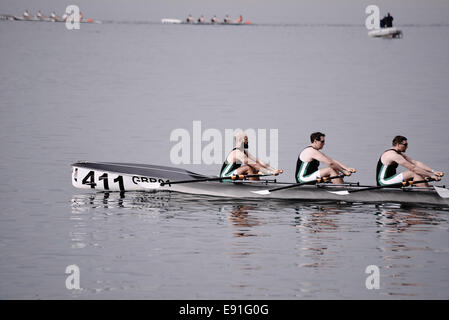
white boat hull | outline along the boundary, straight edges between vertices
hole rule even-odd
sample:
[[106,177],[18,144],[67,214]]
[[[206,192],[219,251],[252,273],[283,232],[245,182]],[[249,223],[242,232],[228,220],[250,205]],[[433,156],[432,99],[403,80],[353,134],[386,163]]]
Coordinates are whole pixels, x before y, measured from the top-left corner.
[[178,24],[197,25],[248,25],[252,24],[248,21],[242,22],[244,23],[232,22],[225,23],[223,22],[219,22],[213,23],[209,21],[205,22],[187,22],[184,20],[168,18],[163,18],[165,19],[161,19],[162,24]]
[[[421,204],[445,207],[449,207],[449,199],[440,197],[433,188],[389,188],[351,193],[347,195],[338,195],[328,191],[351,190],[356,190],[363,187],[343,185],[337,186],[331,184],[309,185],[273,192],[267,195],[256,194],[253,192],[289,185],[285,183],[276,183],[268,181],[220,182],[214,181],[179,184],[170,184],[169,181],[176,181],[211,178],[181,169],[160,166],[116,163],[99,163],[79,162],[72,165],[72,185],[77,188],[99,191],[171,191],[199,195],[204,195],[217,197],[242,198],[276,199],[302,201],[321,201],[371,203],[390,203]],[[153,184],[163,182],[168,184],[153,190]]]
[[172,19],[166,18],[161,20],[161,22],[164,24],[180,24],[184,21],[177,19]]
[[[0,20],[20,21],[27,22],[61,22],[65,23],[66,22],[62,18],[58,18],[54,19],[55,18],[45,17],[41,18],[35,17],[26,18],[22,16],[4,15],[0,15]],[[89,18],[90,19],[83,19],[79,22],[82,23],[88,23],[101,24],[102,22],[98,20],[94,20]]]
[[402,31],[394,27],[390,28],[385,28],[373,30],[369,32],[368,31],[368,35],[372,37],[389,38],[402,38]]

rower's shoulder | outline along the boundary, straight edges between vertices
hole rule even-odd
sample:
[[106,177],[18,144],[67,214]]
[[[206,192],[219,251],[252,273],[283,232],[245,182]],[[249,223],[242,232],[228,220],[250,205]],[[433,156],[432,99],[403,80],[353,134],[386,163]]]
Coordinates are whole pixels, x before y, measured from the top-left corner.
[[315,158],[316,154],[317,155],[322,153],[318,150],[317,150],[311,146],[308,146],[302,150],[301,151],[299,155],[299,158],[303,161],[310,161]]
[[404,154],[395,150],[396,149],[388,149],[384,151],[381,156],[381,159],[391,159],[400,157],[404,157]]
[[318,150],[311,146],[308,146],[304,148],[300,153],[301,154],[321,154],[321,151]]
[[238,156],[242,155],[246,155],[241,149],[237,148],[236,148],[232,150],[229,155],[231,156],[232,155],[236,155],[234,156],[240,155]]
[[311,150],[312,148],[314,150],[312,146],[309,145],[309,146],[304,147],[301,151],[300,153],[307,152]]
[[390,155],[402,155],[402,153],[392,148],[390,149],[388,149],[383,152],[383,155],[387,154]]

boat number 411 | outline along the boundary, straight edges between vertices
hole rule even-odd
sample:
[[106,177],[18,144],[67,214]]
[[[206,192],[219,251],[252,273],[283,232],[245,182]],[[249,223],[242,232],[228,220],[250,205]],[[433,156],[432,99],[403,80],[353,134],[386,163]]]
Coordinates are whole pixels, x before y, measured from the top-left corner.
[[[139,183],[154,183],[158,182],[161,183],[163,182],[169,185],[168,180],[164,181],[163,179],[159,179],[147,177],[132,176],[132,182],[137,185]],[[82,185],[90,185],[91,188],[96,188],[97,184],[95,181],[95,171],[92,170],[88,172],[86,176],[82,180]],[[110,190],[109,184],[108,173],[104,173],[98,177],[98,183],[103,183],[103,190]],[[125,191],[124,181],[123,176],[120,175],[113,179],[113,183],[117,183],[120,191]]]
[[[82,183],[83,184],[90,185],[91,188],[94,188],[98,185],[95,181],[95,172],[93,171],[89,171],[87,175],[83,178]],[[102,181],[104,190],[109,190],[109,186],[108,173],[104,173],[98,177],[98,182]],[[120,191],[125,191],[123,178],[124,177],[119,175],[117,178],[113,179],[113,183],[118,183]]]

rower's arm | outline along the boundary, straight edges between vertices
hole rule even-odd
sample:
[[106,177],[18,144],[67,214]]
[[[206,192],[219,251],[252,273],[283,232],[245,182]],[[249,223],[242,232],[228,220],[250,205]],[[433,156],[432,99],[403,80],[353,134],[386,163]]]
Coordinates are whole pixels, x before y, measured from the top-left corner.
[[404,158],[408,161],[414,165],[423,169],[431,172],[432,170],[433,169],[426,165],[424,163],[413,159],[409,156],[405,154],[403,154]]
[[340,162],[336,160],[332,160],[335,162],[341,167],[345,170],[351,172],[355,172],[355,169],[347,167]]
[[261,167],[269,169],[271,168],[272,169],[268,164],[258,159],[254,156],[248,152],[248,157],[252,162],[252,164],[256,164],[260,166]]
[[337,171],[349,171],[348,169],[339,162],[327,156],[323,153],[317,150],[313,150],[312,157],[320,162],[324,163],[331,168]]
[[427,171],[427,175],[430,176],[435,176],[433,175],[442,176],[444,175],[444,173],[437,170],[433,170],[432,168],[420,161],[415,160],[410,157],[409,156],[404,154],[405,155],[403,155],[405,159],[415,165],[415,166]]
[[248,152],[248,158],[254,162],[255,163],[259,162],[258,161],[257,158],[253,156],[253,155]]
[[282,170],[273,168],[268,164],[258,159],[255,156],[251,155],[248,151],[248,157],[252,162],[252,164],[256,164],[256,168],[261,171],[265,174],[274,174],[276,175],[283,172]]
[[428,170],[417,165],[417,161],[416,161],[405,155],[394,154],[390,159],[396,162],[400,165],[417,174],[423,176],[434,176],[434,174],[430,171],[433,169]]

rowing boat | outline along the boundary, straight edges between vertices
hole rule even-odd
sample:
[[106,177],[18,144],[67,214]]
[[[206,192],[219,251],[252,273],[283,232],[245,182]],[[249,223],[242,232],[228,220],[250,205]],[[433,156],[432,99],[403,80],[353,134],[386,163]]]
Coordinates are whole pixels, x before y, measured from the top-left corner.
[[[358,203],[386,203],[419,204],[443,207],[449,207],[449,198],[442,198],[433,188],[421,187],[387,188],[362,192],[354,192],[344,196],[334,193],[338,191],[350,191],[359,190],[366,187],[355,184],[335,185],[327,183],[297,187],[264,194],[264,190],[290,185],[279,181],[273,180],[224,182],[218,181],[200,181],[192,183],[175,184],[174,181],[203,180],[213,177],[203,175],[182,169],[164,166],[141,164],[102,162],[77,162],[72,165],[72,185],[77,188],[101,191],[169,191],[199,195],[233,198],[280,199],[302,201],[324,201]],[[153,185],[158,185],[157,189]]]
[[391,38],[402,38],[402,31],[394,27],[390,27],[392,28],[386,28],[376,29],[369,32],[368,31],[368,35],[372,37]]
[[[22,16],[5,15],[3,14],[1,15],[0,16],[0,20],[20,21],[39,22],[61,22],[65,23],[67,21],[61,18],[42,17],[44,18],[31,17],[28,19]],[[88,18],[86,19],[83,18],[78,22],[83,23],[92,23],[99,24],[103,23],[101,21]]]
[[165,18],[161,20],[162,24],[178,24],[197,25],[250,25],[251,23],[250,21],[246,21],[241,23],[237,22],[226,22],[228,23],[222,22],[214,22],[216,23],[210,22],[187,22],[179,19]]

